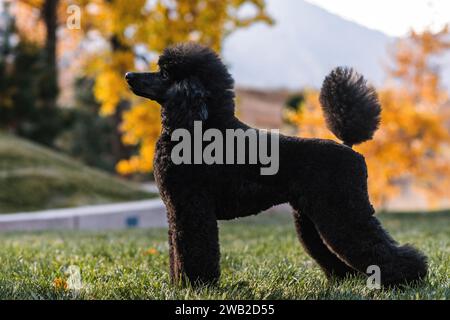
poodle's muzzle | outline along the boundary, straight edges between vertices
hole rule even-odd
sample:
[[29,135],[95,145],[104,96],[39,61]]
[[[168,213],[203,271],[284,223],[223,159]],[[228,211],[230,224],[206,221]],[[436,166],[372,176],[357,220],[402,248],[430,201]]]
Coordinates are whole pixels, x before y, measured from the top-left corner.
[[151,73],[140,73],[128,72],[125,74],[125,78],[129,86],[133,93],[139,96],[153,100],[158,101],[156,102],[161,103],[164,101],[164,97],[167,90],[167,87],[159,72]]

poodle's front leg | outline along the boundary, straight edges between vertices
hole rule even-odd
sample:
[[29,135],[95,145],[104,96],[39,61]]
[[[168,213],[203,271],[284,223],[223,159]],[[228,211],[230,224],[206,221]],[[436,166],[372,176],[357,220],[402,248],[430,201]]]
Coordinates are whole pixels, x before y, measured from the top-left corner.
[[171,282],[178,284],[184,284],[188,281],[193,285],[213,284],[218,281],[220,274],[220,254],[218,238],[218,231],[217,220],[212,208],[204,198],[200,199],[192,197],[177,208],[168,209],[169,227],[170,265]]

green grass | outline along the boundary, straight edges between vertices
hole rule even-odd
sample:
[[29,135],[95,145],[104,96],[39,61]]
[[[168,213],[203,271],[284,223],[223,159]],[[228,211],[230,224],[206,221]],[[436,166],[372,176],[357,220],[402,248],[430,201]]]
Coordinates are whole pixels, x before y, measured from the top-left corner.
[[[406,287],[402,289],[369,290],[364,280],[355,278],[339,283],[328,283],[319,269],[305,253],[297,240],[292,221],[288,215],[255,217],[233,222],[221,223],[220,234],[222,249],[222,276],[219,286],[196,289],[170,286],[168,271],[168,248],[165,229],[116,231],[112,232],[75,232],[10,233],[0,234],[1,249],[0,254],[0,299],[169,299],[385,299],[450,299],[450,212],[431,214],[396,214],[380,216],[384,224],[398,241],[412,243],[426,253],[430,260],[430,274],[422,285]],[[83,286],[79,292],[55,288],[54,279],[67,277],[64,272],[70,264],[81,267]],[[146,253],[149,248],[156,248],[157,254]]]
[[151,195],[140,190],[138,186],[110,175],[83,165],[67,157],[45,148],[10,135],[0,133],[0,213],[46,209],[53,208],[136,200],[141,199],[148,199]]

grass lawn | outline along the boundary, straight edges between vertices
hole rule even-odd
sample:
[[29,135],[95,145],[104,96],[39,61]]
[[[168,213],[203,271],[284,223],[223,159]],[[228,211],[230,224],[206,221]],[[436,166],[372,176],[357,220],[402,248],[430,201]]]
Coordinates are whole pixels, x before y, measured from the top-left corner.
[[70,158],[46,148],[16,137],[9,135],[0,132],[0,213],[37,210],[52,208],[77,206],[84,205],[148,199],[154,195],[143,191],[136,185],[95,169],[90,168]]
[[[169,282],[168,268],[168,248],[165,229],[115,231],[111,232],[75,232],[10,233],[0,234],[1,249],[0,254],[0,299],[198,299],[202,298],[211,299],[450,299],[450,212],[427,214],[394,214],[381,216],[383,222],[397,240],[414,244],[430,257],[430,275],[421,286],[406,287],[402,290],[369,290],[362,279],[352,279],[339,283],[328,283],[316,265],[305,253],[297,240],[291,217],[287,215],[254,217],[221,224],[220,235],[222,246],[222,278],[218,287],[207,287],[199,289],[172,287]],[[70,264],[81,267],[83,288],[77,293],[66,290],[56,284],[59,277],[61,285],[67,277],[65,270]]]

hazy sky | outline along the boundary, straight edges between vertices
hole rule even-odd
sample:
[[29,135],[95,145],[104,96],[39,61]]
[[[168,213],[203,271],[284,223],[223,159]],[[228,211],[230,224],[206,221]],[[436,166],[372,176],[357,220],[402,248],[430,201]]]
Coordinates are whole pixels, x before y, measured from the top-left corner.
[[450,22],[450,0],[306,0],[306,1],[320,6],[331,12],[358,23],[373,29],[379,30],[392,36],[399,36],[403,35],[409,31],[411,27],[420,30],[427,26],[438,27]]

